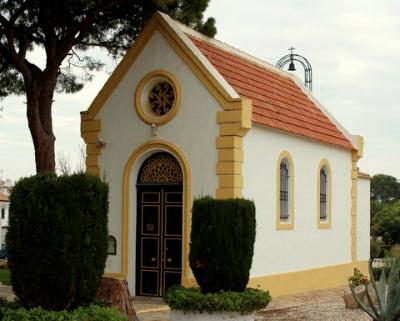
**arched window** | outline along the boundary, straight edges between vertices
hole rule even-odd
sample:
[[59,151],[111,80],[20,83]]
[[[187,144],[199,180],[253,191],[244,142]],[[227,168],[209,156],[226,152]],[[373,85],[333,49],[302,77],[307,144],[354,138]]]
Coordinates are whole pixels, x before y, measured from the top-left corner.
[[319,167],[318,174],[318,205],[317,203],[318,209],[318,228],[329,228],[331,225],[331,173],[330,169],[329,164],[326,160],[322,160]]
[[289,218],[289,206],[290,188],[290,167],[289,163],[287,159],[283,159],[281,162],[280,167],[280,199],[279,197],[280,203],[280,220],[283,221],[287,221]]
[[293,178],[293,164],[291,156],[288,152],[282,152],[278,160],[277,183],[277,229],[293,229],[293,211],[294,213],[293,204],[293,185],[294,187]]
[[320,207],[320,220],[322,221],[326,221],[327,219],[327,201],[328,181],[328,175],[327,171],[325,167],[322,167],[320,171],[320,199],[319,203]]

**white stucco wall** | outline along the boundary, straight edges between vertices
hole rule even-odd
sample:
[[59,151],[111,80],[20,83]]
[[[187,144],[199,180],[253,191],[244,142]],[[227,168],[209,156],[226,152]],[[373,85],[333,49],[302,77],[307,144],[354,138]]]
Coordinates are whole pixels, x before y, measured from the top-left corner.
[[[217,159],[217,153],[215,144],[216,138],[219,134],[219,128],[216,122],[216,112],[223,110],[191,70],[166,41],[160,33],[156,32],[148,42],[137,59],[106,103],[97,117],[102,120],[102,128],[101,137],[107,145],[103,150],[99,161],[102,175],[104,172],[110,188],[109,227],[110,233],[117,238],[118,250],[116,256],[109,256],[107,263],[107,272],[119,272],[121,268],[121,240],[122,194],[123,172],[128,159],[138,146],[153,139],[169,141],[178,146],[189,162],[192,176],[192,197],[203,195],[214,195],[217,187],[216,165]],[[134,105],[134,97],[136,88],[141,79],[149,73],[158,69],[163,69],[173,74],[181,84],[183,96],[180,109],[175,117],[169,122],[158,128],[158,137],[153,137],[150,125],[143,122],[137,114]],[[129,270],[128,281],[132,291],[135,285],[135,240],[136,228],[135,224],[136,216],[136,182],[137,172],[140,165],[151,152],[141,158],[131,174],[129,220]]]
[[[271,274],[277,274],[351,262],[351,151],[309,140],[264,127],[254,125],[244,138],[244,196],[255,201],[257,216],[257,232],[254,257],[251,272],[252,276]],[[294,164],[294,230],[276,230],[276,216],[277,198],[276,191],[277,169],[277,161],[281,151],[287,151],[291,154]],[[317,185],[318,167],[322,159],[328,159],[332,174],[332,221],[330,229],[317,229]]]
[[358,195],[358,202],[357,225],[357,258],[364,261],[369,260],[370,254],[370,180],[367,178],[359,178],[358,183],[357,189]]

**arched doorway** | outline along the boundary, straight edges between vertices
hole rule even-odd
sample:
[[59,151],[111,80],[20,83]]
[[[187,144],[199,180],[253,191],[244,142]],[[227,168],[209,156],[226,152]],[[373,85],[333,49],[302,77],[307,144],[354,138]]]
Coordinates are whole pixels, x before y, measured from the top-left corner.
[[170,285],[181,284],[182,264],[183,200],[183,175],[179,162],[170,154],[166,152],[158,152],[146,159],[140,168],[137,181],[137,219],[136,242],[136,294],[146,296],[163,296]]

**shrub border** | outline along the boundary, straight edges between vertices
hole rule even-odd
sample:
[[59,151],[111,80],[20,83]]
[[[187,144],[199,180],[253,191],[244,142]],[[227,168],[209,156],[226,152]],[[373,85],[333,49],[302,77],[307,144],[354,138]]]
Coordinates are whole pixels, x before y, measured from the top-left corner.
[[271,299],[269,292],[257,289],[249,288],[242,292],[234,292],[232,291],[202,294],[199,288],[185,288],[181,286],[174,286],[169,288],[164,298],[164,300],[172,310],[181,310],[187,312],[196,312],[201,313],[205,312],[209,313],[218,312],[237,312],[243,315],[246,314],[250,314],[267,306]]

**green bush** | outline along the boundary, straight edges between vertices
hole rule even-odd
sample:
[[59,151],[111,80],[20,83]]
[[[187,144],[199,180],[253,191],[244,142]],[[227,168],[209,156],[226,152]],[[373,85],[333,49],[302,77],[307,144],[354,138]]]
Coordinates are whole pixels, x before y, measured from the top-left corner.
[[127,321],[127,316],[112,308],[105,308],[93,305],[85,308],[79,308],[73,311],[51,311],[38,307],[39,308],[27,309],[23,308],[9,307],[6,305],[0,305],[0,319],[3,321]]
[[215,200],[209,197],[205,197],[194,201],[192,215],[192,222],[191,239],[189,260],[191,268],[198,283],[203,293],[226,291],[243,291],[248,283],[249,273],[251,267],[254,247],[256,224],[254,203],[248,200],[240,199]]
[[0,267],[0,280],[1,284],[6,285],[11,285],[11,281],[10,270],[8,269],[1,269]]
[[107,236],[108,186],[96,177],[83,174],[78,174],[58,177],[53,174],[45,174],[22,179],[13,188],[10,199],[10,219],[6,242],[7,246],[12,285],[15,293],[24,307],[29,308],[40,306],[46,309],[53,310],[73,309],[79,306],[85,306],[90,304],[94,298],[103,274],[107,255]]
[[389,245],[400,244],[400,201],[392,204],[387,204],[375,215],[374,220],[374,228],[377,235],[381,236],[384,242]]
[[184,288],[180,286],[174,286],[169,288],[164,299],[171,309],[176,310],[181,310],[189,312],[206,312],[210,313],[217,312],[238,312],[242,314],[247,314],[263,308],[267,306],[271,299],[268,291],[264,291],[248,288],[241,292],[224,292],[203,294],[198,288]]

